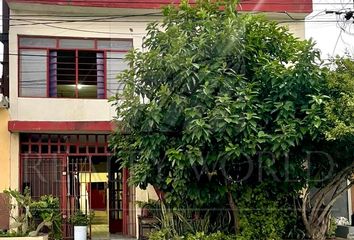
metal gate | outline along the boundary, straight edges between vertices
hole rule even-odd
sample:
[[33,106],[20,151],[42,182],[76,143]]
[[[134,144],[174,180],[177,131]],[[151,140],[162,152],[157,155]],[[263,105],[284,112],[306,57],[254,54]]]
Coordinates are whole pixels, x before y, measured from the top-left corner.
[[20,187],[22,190],[26,187],[30,187],[32,198],[37,199],[44,195],[52,195],[59,198],[64,222],[63,227],[63,237],[66,239],[72,239],[73,235],[73,227],[68,223],[68,219],[77,209],[87,213],[91,210],[91,192],[92,158],[98,156],[107,157],[107,166],[108,176],[107,183],[109,195],[109,205],[108,209],[109,219],[109,232],[119,232],[125,235],[135,236],[135,192],[133,188],[128,188],[127,182],[128,174],[128,170],[121,170],[119,165],[111,156],[108,150],[107,135],[79,135],[21,134],[20,178]]
[[66,156],[62,155],[36,155],[22,154],[20,160],[20,167],[21,191],[24,191],[25,188],[29,188],[32,198],[36,200],[40,199],[41,196],[46,195],[51,195],[58,198],[60,202],[60,206],[63,217],[64,223],[62,228],[63,230],[63,236],[71,237],[68,231],[67,233],[67,227],[66,220],[67,212],[65,206],[65,198],[62,197],[66,195],[66,178],[65,174],[67,167],[67,161]]

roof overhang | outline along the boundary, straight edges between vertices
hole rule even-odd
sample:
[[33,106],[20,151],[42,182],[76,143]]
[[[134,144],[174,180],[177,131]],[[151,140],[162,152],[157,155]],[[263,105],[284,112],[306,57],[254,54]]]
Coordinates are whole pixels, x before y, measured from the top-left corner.
[[56,133],[111,133],[116,129],[117,125],[115,122],[111,121],[8,121],[8,130],[13,133],[20,132],[45,133],[45,132]]
[[[159,9],[163,6],[171,4],[179,4],[180,0],[133,0],[129,1],[123,0],[99,0],[101,1],[93,0],[6,0],[8,3],[11,9],[19,9],[28,10],[28,4],[42,5],[42,10],[44,5],[52,5],[66,7],[80,7],[103,8],[114,8],[137,9]],[[274,12],[280,12],[299,13],[308,14],[312,12],[312,0],[241,0],[239,6],[239,11]],[[195,3],[195,0],[190,0],[191,4]]]

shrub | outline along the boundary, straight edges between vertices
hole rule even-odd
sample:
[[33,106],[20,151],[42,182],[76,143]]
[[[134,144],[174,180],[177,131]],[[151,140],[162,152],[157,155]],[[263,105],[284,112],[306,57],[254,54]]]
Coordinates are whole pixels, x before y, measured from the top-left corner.
[[194,235],[188,235],[186,239],[187,240],[232,240],[236,239],[236,236],[232,235],[228,235],[224,233],[220,232],[213,233],[208,235],[203,232],[199,232]]
[[16,190],[5,190],[4,193],[8,195],[8,197],[15,200],[16,204],[11,205],[11,208],[17,208],[21,210],[17,216],[11,216],[13,222],[10,227],[12,230],[5,233],[1,233],[1,235],[10,236],[28,236],[32,237],[37,236],[41,233],[48,233],[52,239],[62,239],[61,232],[61,225],[62,219],[59,204],[59,200],[51,195],[47,195],[43,196],[38,200],[33,200],[31,197],[30,189],[25,187],[23,194]]
[[283,209],[280,205],[277,200],[271,199],[267,195],[265,191],[262,187],[258,187],[254,188],[249,188],[244,191],[240,201],[239,200],[240,212],[240,233],[237,237],[237,239],[247,240],[252,239],[259,239],[278,240],[282,239],[285,235],[285,229],[288,221],[292,220],[292,216]]
[[156,231],[150,234],[149,239],[150,240],[199,240],[232,240],[236,239],[236,236],[232,235],[228,235],[224,233],[220,232],[213,233],[209,234],[205,234],[204,232],[198,232],[195,234],[190,234],[186,236],[176,236],[172,238],[172,239],[168,237],[168,233],[164,230],[159,230],[161,231]]
[[79,210],[78,210],[69,218],[69,222],[75,226],[88,226],[91,222],[94,216],[94,214],[95,213],[91,212],[87,214],[86,214]]

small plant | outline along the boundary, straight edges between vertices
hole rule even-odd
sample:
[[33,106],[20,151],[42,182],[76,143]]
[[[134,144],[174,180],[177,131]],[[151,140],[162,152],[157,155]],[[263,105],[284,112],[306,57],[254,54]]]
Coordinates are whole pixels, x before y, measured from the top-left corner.
[[62,239],[61,230],[62,217],[60,212],[59,201],[58,199],[50,195],[45,195],[40,198],[41,199],[36,201],[32,199],[29,188],[25,188],[23,195],[19,191],[10,189],[3,192],[8,195],[10,199],[14,199],[15,203],[11,205],[11,208],[16,209],[17,206],[19,210],[19,214],[11,215],[13,222],[10,227],[11,231],[5,233],[1,233],[1,236],[5,236],[9,237],[16,236],[28,236],[32,237],[37,236],[42,232],[48,232],[52,239]]
[[91,222],[94,216],[94,213],[92,211],[88,214],[86,214],[79,210],[78,210],[69,218],[69,222],[75,226],[88,226]]
[[[335,237],[335,235],[338,223],[337,225],[337,222],[338,218],[331,217],[330,219],[329,226],[327,231],[326,236],[330,238]],[[343,219],[347,220],[347,219],[343,217]],[[343,225],[345,224],[341,224],[339,225]],[[349,221],[348,224],[349,226]]]
[[62,229],[61,231],[62,219],[60,209],[59,199],[54,197],[50,195],[43,195],[40,200],[32,203],[30,208],[32,213],[33,217],[42,221],[38,226],[36,230],[37,234],[42,228],[47,227],[53,230],[50,233],[50,237],[54,239],[62,239]]
[[5,190],[4,193],[7,194],[10,199],[14,199],[16,203],[11,205],[11,208],[16,209],[17,206],[21,211],[21,214],[17,215],[11,215],[13,222],[10,226],[10,229],[14,229],[14,231],[20,235],[27,235],[30,230],[30,228],[32,224],[32,214],[30,211],[30,206],[32,202],[30,191],[27,187],[22,195],[19,191],[8,189],[10,190]]
[[232,240],[236,239],[236,236],[234,235],[228,235],[222,232],[219,232],[218,230],[218,232],[210,234],[209,235],[204,233],[205,232],[198,232],[194,235],[188,235],[186,239],[189,240]]

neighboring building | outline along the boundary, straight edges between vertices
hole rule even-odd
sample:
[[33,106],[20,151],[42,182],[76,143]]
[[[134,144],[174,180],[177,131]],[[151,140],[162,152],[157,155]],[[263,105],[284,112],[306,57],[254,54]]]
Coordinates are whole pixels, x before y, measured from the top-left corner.
[[[111,119],[117,114],[107,99],[123,88],[115,79],[115,75],[127,67],[123,60],[125,53],[132,48],[141,49],[146,26],[151,21],[160,20],[160,4],[169,4],[168,0],[140,2],[142,1],[82,0],[7,0],[10,10],[10,18],[3,17],[4,26],[9,18],[10,27],[8,33],[8,45],[5,44],[5,56],[9,56],[9,64],[4,66],[9,73],[10,111],[10,120],[7,128],[11,133],[10,149],[11,154],[10,165],[8,160],[0,159],[0,165],[6,162],[11,170],[1,169],[7,172],[5,186],[22,190],[28,186],[35,198],[45,194],[52,194],[59,198],[65,219],[77,209],[95,211],[95,220],[90,228],[91,238],[107,236],[114,233],[129,236],[137,236],[137,212],[135,201],[157,196],[153,190],[145,191],[128,187],[127,180],[129,174],[126,170],[122,170],[108,148],[108,138],[115,126]],[[289,20],[289,16],[302,20],[312,9],[312,0],[285,0],[281,1],[269,0],[257,1],[251,0],[240,3],[240,9],[244,11],[266,11],[270,18],[282,21]],[[304,38],[304,22],[298,21],[287,23],[288,27],[300,38]],[[65,222],[64,235],[70,239],[72,230]]]
[[8,127],[9,113],[7,107],[7,101],[5,96],[0,92],[0,164],[1,168],[0,181],[0,216],[5,216],[0,218],[0,229],[7,229],[9,226],[8,202],[5,196],[2,192],[10,186],[10,132],[8,131]]
[[[4,71],[0,80],[0,164],[1,168],[0,181],[0,230],[9,228],[9,221],[8,200],[3,192],[3,190],[10,188],[10,133],[8,130],[9,113],[8,108],[9,107],[8,100],[9,93],[8,88],[8,72]],[[2,14],[5,19],[9,9],[6,8],[6,3],[4,2],[5,7]],[[3,32],[8,32],[8,25],[6,21],[2,27]],[[8,68],[6,62],[7,62],[5,55],[2,64],[6,70]],[[6,46],[6,36],[4,34],[1,38],[1,42],[3,42]]]

